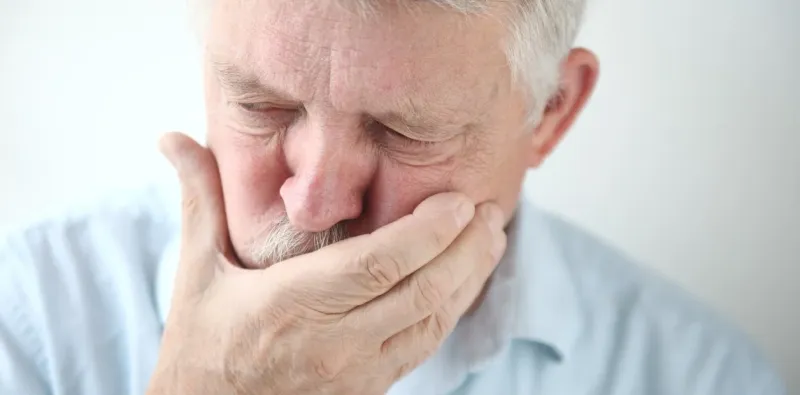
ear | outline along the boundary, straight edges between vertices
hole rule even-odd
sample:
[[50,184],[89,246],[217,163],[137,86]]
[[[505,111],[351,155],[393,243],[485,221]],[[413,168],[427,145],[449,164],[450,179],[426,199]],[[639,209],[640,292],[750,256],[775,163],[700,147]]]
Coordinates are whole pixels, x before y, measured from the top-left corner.
[[540,166],[562,139],[584,107],[594,90],[599,73],[599,64],[595,54],[585,49],[580,48],[572,50],[561,66],[561,77],[559,89],[554,96],[549,99],[541,120],[532,137],[532,148],[528,163],[528,167],[535,168]]

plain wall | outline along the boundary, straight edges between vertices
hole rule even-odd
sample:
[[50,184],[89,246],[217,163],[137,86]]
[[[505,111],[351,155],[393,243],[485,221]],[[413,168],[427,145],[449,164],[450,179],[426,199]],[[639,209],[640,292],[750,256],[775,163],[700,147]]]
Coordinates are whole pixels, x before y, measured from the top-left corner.
[[[582,224],[686,287],[751,333],[792,384],[792,389],[800,394],[800,292],[795,284],[800,272],[800,98],[800,78],[796,69],[800,59],[800,2],[793,0],[664,0],[658,1],[611,0],[594,3],[579,43],[596,51],[603,65],[599,86],[588,108],[552,158],[529,178],[528,190],[538,202]],[[0,177],[3,187],[0,224],[7,225],[42,216],[109,190],[173,175],[154,149],[160,132],[179,129],[201,138],[204,124],[198,55],[186,23],[184,1],[56,0],[0,0]]]

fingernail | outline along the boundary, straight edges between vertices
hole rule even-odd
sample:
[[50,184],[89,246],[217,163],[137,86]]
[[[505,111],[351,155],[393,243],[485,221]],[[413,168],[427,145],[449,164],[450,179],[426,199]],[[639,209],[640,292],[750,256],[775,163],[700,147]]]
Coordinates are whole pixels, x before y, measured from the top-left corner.
[[472,219],[474,217],[475,209],[474,205],[462,199],[457,203],[455,211],[456,219],[457,223],[460,228],[464,228]]
[[501,209],[495,204],[490,203],[482,206],[481,208],[483,217],[487,222],[492,232],[493,242],[490,252],[497,262],[501,258],[505,248],[506,238],[503,230],[504,222],[504,216]]
[[495,264],[499,263],[502,256],[505,251],[506,243],[506,237],[503,231],[501,230],[493,233],[493,243],[491,253],[495,260]]
[[485,205],[482,209],[482,214],[487,221],[490,225],[495,231],[501,231],[503,227],[504,223],[504,217],[502,212],[498,206],[494,204],[490,203]]

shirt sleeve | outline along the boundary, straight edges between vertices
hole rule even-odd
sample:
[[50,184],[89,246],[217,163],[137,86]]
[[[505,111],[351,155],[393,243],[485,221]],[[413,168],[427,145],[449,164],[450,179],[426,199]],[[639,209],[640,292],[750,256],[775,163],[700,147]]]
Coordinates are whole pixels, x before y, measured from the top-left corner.
[[45,363],[41,341],[37,338],[37,330],[29,315],[29,307],[22,289],[26,286],[19,283],[20,279],[16,269],[25,263],[19,250],[5,241],[0,241],[0,394],[9,395],[45,395],[50,393],[49,389],[43,374]]

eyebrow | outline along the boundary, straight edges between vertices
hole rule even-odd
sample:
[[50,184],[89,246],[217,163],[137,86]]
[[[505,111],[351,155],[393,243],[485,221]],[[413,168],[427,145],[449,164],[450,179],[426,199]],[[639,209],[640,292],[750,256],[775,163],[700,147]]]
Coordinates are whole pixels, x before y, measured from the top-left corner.
[[421,108],[426,108],[430,109],[434,106],[424,103],[418,102],[411,98],[407,98],[401,105],[401,111],[389,111],[378,114],[373,114],[375,119],[387,124],[402,126],[420,137],[426,138],[435,138],[454,130],[455,129],[464,129],[473,126],[477,126],[469,122],[460,122],[453,119],[446,114],[441,110],[430,113],[424,113],[419,110]]
[[251,73],[247,73],[237,66],[230,63],[218,61],[212,61],[213,68],[220,84],[226,89],[236,94],[240,94],[259,93],[282,101],[295,102],[291,95],[284,91],[275,87],[267,85],[256,76]]

